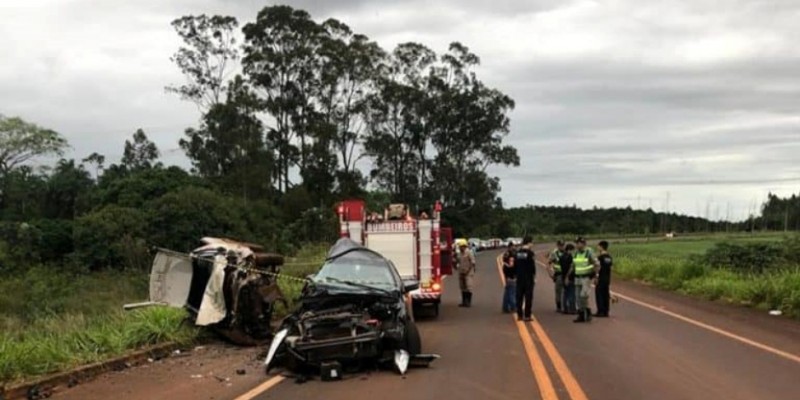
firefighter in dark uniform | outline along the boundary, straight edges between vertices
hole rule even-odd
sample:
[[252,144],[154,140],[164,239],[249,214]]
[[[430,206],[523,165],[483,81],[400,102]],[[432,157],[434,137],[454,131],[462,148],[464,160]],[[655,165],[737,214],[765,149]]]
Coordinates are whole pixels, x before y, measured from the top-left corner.
[[536,272],[535,255],[532,249],[532,238],[528,236],[524,238],[522,246],[515,252],[513,260],[513,267],[516,273],[517,279],[517,291],[516,296],[517,316],[519,320],[530,321],[532,317],[532,306]]

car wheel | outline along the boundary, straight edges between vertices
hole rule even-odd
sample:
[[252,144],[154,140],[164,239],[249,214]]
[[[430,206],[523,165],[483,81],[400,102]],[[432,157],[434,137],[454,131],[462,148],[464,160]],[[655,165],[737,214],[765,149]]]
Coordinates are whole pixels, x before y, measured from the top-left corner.
[[413,321],[407,321],[405,325],[405,339],[404,337],[405,345],[405,350],[412,356],[420,354],[422,350],[421,339],[418,329],[416,325]]

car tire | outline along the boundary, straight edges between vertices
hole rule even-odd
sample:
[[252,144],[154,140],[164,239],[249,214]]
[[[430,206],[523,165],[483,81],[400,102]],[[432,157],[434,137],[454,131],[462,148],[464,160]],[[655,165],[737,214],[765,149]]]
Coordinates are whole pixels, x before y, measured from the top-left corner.
[[405,344],[404,346],[406,351],[412,356],[420,354],[422,350],[421,339],[418,329],[416,325],[413,321],[407,321],[405,325],[405,339],[404,337]]

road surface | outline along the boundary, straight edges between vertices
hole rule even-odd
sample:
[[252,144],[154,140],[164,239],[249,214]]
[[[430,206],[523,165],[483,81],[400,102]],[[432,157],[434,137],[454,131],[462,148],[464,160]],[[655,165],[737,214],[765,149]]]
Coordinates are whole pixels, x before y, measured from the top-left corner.
[[[477,286],[472,309],[457,308],[459,297],[456,278],[445,281],[446,292],[439,319],[421,319],[418,323],[423,339],[423,351],[442,355],[430,368],[410,370],[405,379],[390,371],[348,376],[344,381],[328,383],[315,380],[300,384],[289,378],[262,376],[254,349],[235,356],[225,354],[224,362],[209,360],[202,374],[191,375],[203,367],[196,362],[189,366],[152,366],[148,372],[126,371],[124,375],[108,377],[56,394],[58,399],[100,399],[116,393],[118,398],[267,399],[510,399],[614,399],[779,399],[800,398],[800,322],[767,316],[763,311],[750,310],[700,301],[630,283],[612,282],[612,288],[621,295],[620,303],[613,305],[611,319],[594,319],[591,324],[574,324],[571,317],[554,312],[553,285],[540,268],[534,302],[535,322],[528,324],[516,322],[512,316],[500,313],[502,286],[496,263],[497,251],[478,255]],[[247,374],[238,376],[232,372],[240,365],[247,365]],[[537,254],[544,256],[546,249],[537,246]],[[221,371],[205,373],[209,368]]]

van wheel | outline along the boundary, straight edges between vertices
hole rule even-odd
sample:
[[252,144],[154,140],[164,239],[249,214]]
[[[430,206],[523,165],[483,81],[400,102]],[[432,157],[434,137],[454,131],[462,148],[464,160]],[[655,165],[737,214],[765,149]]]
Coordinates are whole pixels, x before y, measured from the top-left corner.
[[418,330],[416,324],[412,321],[407,321],[405,325],[405,331],[404,346],[406,351],[412,356],[420,354],[422,350],[421,347],[421,338]]

